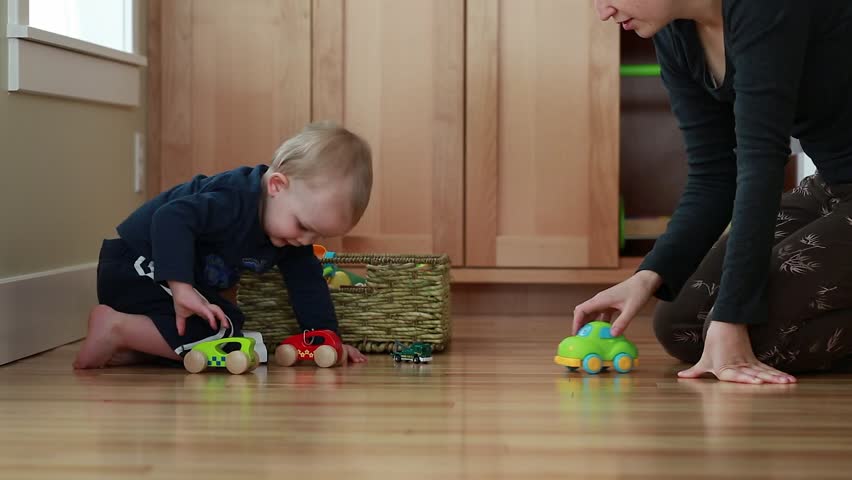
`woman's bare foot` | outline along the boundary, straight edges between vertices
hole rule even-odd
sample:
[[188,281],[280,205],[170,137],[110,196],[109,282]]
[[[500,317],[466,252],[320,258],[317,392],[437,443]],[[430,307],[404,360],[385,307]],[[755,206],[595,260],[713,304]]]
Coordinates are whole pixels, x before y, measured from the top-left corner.
[[120,324],[122,314],[105,305],[97,305],[91,310],[88,321],[88,333],[81,349],[78,354],[74,363],[74,369],[102,368],[107,365],[117,352],[119,345],[119,339],[117,328]]

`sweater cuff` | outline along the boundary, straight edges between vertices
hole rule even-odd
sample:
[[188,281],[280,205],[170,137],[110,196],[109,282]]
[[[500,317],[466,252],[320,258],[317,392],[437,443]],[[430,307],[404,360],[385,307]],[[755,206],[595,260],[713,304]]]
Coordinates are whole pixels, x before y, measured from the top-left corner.
[[713,306],[711,312],[708,316],[709,320],[737,324],[756,325],[765,323],[768,318],[768,304],[763,293],[751,297],[740,302],[725,299],[722,291],[721,294]]
[[679,282],[673,279],[677,278],[677,274],[675,270],[666,268],[664,264],[660,264],[650,255],[640,264],[635,273],[646,270],[655,272],[661,277],[662,281],[660,286],[653,295],[660,300],[668,302],[674,301],[678,294],[685,280]]

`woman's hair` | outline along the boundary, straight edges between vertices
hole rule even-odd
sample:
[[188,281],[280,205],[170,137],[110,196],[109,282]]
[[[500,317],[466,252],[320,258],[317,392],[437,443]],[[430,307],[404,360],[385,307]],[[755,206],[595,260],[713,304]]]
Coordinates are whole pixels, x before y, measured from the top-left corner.
[[366,210],[370,198],[372,185],[372,166],[371,151],[367,142],[352,132],[332,122],[319,122],[309,124],[298,134],[284,142],[275,153],[270,170],[290,177],[307,181],[336,178],[345,179],[351,182],[352,192],[352,206],[353,222],[357,222]]

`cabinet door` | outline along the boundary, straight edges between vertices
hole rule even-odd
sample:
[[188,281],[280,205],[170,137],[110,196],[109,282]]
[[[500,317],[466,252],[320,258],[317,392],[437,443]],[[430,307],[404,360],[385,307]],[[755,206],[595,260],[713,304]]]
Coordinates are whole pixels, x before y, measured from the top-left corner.
[[311,0],[274,0],[243,2],[227,0],[151,0],[149,14],[149,48],[152,58],[149,86],[153,164],[148,171],[161,176],[150,196],[201,173],[211,174],[241,165],[253,165],[270,162],[277,147],[288,137],[299,132],[311,119]]
[[371,145],[374,163],[374,186],[369,207],[358,226],[342,240],[342,250],[350,252],[426,253],[447,253],[457,265],[463,263],[463,161],[464,3],[456,0],[313,0],[313,120],[334,119],[364,137]]
[[611,24],[598,21],[591,2],[571,0],[467,0],[466,263],[470,266],[530,267],[616,267],[618,263],[619,95],[619,31]]

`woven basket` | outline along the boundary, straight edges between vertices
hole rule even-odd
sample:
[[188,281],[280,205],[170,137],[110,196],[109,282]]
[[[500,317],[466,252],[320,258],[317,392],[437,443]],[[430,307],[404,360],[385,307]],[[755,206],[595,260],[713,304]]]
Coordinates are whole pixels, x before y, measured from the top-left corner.
[[[451,328],[449,315],[450,287],[450,261],[446,255],[401,255],[337,254],[334,258],[321,261],[339,265],[366,266],[366,287],[344,287],[330,290],[339,322],[339,330],[342,340],[366,353],[391,352],[395,341],[407,343],[418,341],[431,344],[434,352],[444,350],[450,338]],[[279,271],[274,268],[264,273],[245,272],[240,280],[237,297],[238,303],[246,318],[243,329],[260,331],[271,352],[286,337],[300,332]]]

